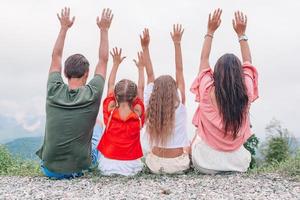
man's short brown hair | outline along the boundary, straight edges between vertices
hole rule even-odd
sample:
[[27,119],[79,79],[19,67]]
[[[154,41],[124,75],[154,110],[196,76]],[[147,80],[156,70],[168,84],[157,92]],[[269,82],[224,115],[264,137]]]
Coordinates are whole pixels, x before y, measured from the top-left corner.
[[67,58],[66,62],[65,60],[65,65],[64,72],[66,76],[68,79],[73,78],[81,78],[89,69],[89,63],[88,61],[83,55],[79,54],[74,54]]

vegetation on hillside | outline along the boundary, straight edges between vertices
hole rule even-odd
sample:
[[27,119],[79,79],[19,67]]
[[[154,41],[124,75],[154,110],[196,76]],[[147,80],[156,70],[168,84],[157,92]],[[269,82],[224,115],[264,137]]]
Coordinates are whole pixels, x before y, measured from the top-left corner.
[[21,159],[17,157],[12,156],[5,146],[1,145],[0,146],[0,175],[9,175],[28,176],[33,176],[40,175],[39,165],[38,162],[34,161],[26,161]]

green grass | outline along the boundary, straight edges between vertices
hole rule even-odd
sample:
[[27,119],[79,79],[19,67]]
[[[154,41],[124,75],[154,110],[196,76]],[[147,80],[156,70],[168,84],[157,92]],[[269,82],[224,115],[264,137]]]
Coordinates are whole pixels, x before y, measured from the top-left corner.
[[41,176],[41,174],[39,164],[37,161],[27,161],[23,160],[20,158],[12,156],[6,148],[2,145],[0,145],[0,175],[13,176]]
[[253,169],[249,170],[249,173],[252,174],[256,174],[273,173],[277,173],[282,175],[283,176],[288,177],[295,180],[300,181],[300,150],[298,150],[298,152],[295,157],[290,157],[284,161],[282,162],[274,162],[270,164],[265,163],[262,165]]

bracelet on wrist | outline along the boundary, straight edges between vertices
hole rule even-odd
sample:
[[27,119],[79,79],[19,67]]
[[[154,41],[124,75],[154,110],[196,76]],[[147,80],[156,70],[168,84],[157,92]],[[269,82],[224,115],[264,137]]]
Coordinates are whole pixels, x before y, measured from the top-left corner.
[[207,33],[204,37],[204,38],[208,37],[213,38],[213,34],[209,33]]
[[238,37],[239,42],[244,41],[248,41],[248,37],[244,34]]

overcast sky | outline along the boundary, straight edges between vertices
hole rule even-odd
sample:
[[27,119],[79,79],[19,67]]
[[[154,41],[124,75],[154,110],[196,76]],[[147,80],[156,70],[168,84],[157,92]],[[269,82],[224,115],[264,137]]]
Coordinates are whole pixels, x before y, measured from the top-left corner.
[[[194,131],[190,121],[197,106],[194,100],[194,96],[189,92],[189,88],[198,71],[200,51],[206,30],[208,13],[219,7],[223,9],[222,24],[215,34],[211,56],[211,65],[213,66],[218,58],[225,53],[231,52],[240,56],[239,45],[231,23],[234,11],[240,9],[248,15],[248,23],[247,34],[252,53],[253,63],[257,67],[259,74],[259,87],[260,97],[251,107],[251,118],[254,132],[260,136],[264,136],[266,124],[274,117],[282,122],[284,126],[297,136],[300,137],[300,76],[300,66],[299,62],[300,52],[300,26],[299,19],[300,1],[296,0],[283,1],[265,0],[230,0],[224,1],[218,0],[147,0],[110,0],[86,1],[72,0],[68,1],[58,0],[1,0],[0,25],[0,64],[1,68],[0,77],[0,109],[1,115],[13,117],[28,130],[33,130],[44,125],[39,120],[44,117],[45,113],[44,107],[47,76],[53,45],[60,27],[56,15],[64,5],[71,7],[71,14],[76,16],[75,23],[69,32],[65,44],[64,59],[71,54],[78,53],[84,54],[90,62],[92,73],[96,64],[99,41],[99,31],[95,22],[102,9],[108,7],[112,9],[114,14],[113,22],[109,31],[109,40],[110,48],[115,46],[122,47],[127,58],[122,64],[118,73],[118,79],[123,78],[137,79],[137,72],[132,60],[139,49],[139,35],[144,27],[150,28],[151,40],[150,49],[156,75],[167,74],[174,75],[174,51],[169,33],[173,23],[182,23],[185,29],[182,41],[184,72],[187,87],[188,107],[190,125],[189,130]],[[111,57],[109,63],[109,72],[111,67]]]

